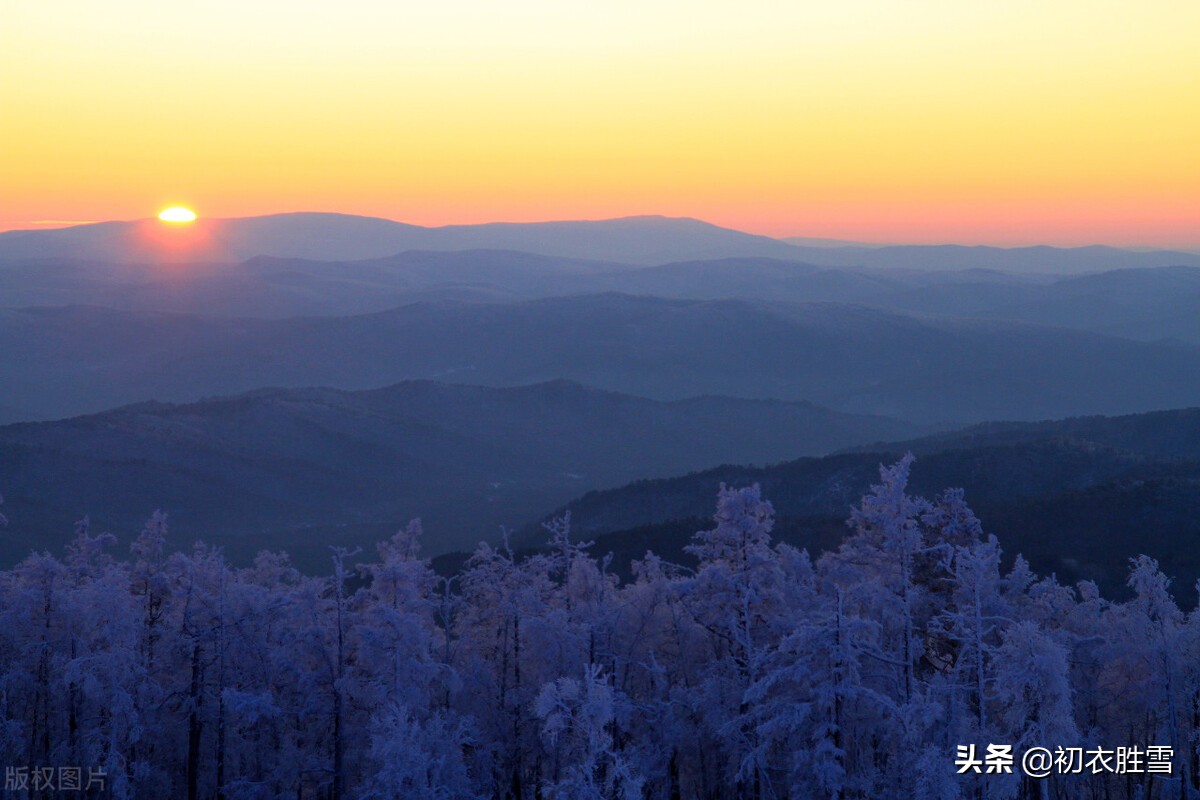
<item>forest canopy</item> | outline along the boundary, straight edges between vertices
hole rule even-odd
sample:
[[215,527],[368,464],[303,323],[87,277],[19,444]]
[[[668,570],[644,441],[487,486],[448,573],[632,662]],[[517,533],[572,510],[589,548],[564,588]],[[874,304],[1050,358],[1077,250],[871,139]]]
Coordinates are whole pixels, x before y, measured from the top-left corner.
[[[720,488],[711,528],[696,533],[688,549],[692,565],[671,564],[648,552],[623,583],[590,544],[572,539],[569,514],[547,525],[548,547],[521,559],[506,546],[480,545],[458,575],[440,578],[420,553],[421,523],[415,519],[369,555],[333,547],[329,575],[303,576],[283,553],[262,552],[249,567],[232,566],[220,550],[200,543],[189,552],[173,552],[165,513],[153,513],[125,559],[113,553],[114,536],[93,532],[85,517],[63,557],[36,552],[0,576],[0,752],[12,768],[72,767],[102,772],[112,797],[265,798],[898,798],[1120,798],[1181,796],[1200,787],[1195,751],[1200,725],[1200,615],[1179,609],[1155,560],[1131,558],[1128,602],[1110,602],[1088,581],[1070,587],[1033,573],[1021,556],[1002,574],[1000,547],[954,488],[930,500],[908,494],[912,455],[888,467],[852,512],[842,545],[819,556],[772,540],[774,510],[757,485]],[[955,759],[964,747],[1014,749],[1169,747],[1169,771],[1098,769],[1034,780],[1017,770],[976,773]]]

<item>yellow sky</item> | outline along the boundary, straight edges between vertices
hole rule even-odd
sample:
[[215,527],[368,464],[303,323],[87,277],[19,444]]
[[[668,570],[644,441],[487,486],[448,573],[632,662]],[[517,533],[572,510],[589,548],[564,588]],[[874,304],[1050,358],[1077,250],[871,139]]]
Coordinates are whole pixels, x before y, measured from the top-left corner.
[[1200,247],[1200,3],[1193,0],[988,0],[695,1],[463,0],[235,0],[8,0],[0,11],[0,231],[40,222],[139,218],[177,202],[219,217],[303,210],[372,214],[421,224],[604,217],[649,213],[696,217],[757,232],[886,241],[1093,242]]

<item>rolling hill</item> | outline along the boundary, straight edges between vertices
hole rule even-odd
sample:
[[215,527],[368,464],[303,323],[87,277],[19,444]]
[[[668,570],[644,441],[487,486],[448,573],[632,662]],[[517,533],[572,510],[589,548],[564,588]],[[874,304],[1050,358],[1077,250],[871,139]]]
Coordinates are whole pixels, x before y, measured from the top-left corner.
[[89,512],[97,525],[127,537],[156,506],[169,510],[182,547],[199,538],[225,546],[239,559],[267,547],[289,549],[305,563],[322,565],[328,544],[366,544],[415,515],[427,521],[431,552],[464,547],[497,535],[500,524],[516,525],[589,488],[618,485],[640,476],[666,475],[726,462],[769,462],[912,432],[911,426],[880,418],[844,415],[808,404],[706,397],[664,403],[558,382],[506,389],[413,382],[358,393],[323,389],[268,390],[185,405],[140,404],[92,416],[0,427],[0,485],[12,525],[0,538],[0,553],[9,564],[33,548],[54,547],[67,540],[74,520]]
[[[617,489],[589,493],[566,505],[578,537],[596,539],[599,552],[612,551],[619,566],[651,549],[669,558],[686,560],[681,550],[693,533],[707,526],[718,485],[759,483],[779,514],[779,537],[820,552],[837,546],[850,508],[878,477],[877,467],[911,451],[917,455],[909,491],[931,498],[947,487],[961,487],[987,531],[998,535],[1009,560],[1021,552],[1041,574],[1056,574],[1063,580],[1095,579],[1109,592],[1121,593],[1128,559],[1142,552],[1160,560],[1182,590],[1190,590],[1200,576],[1200,420],[1200,408],[1117,417],[1092,417],[1030,423],[992,423],[903,442],[867,445],[848,452],[761,467],[726,466],[669,479],[639,481]],[[531,523],[517,539],[528,546],[541,541],[540,527]]]
[[261,256],[233,264],[144,265],[62,260],[12,262],[0,268],[0,302],[12,308],[83,304],[143,312],[174,312],[226,317],[281,318],[296,316],[341,316],[379,312],[420,301],[511,302],[577,294],[620,293],[695,300],[741,299],[799,303],[828,302],[859,304],[892,311],[999,320],[1065,327],[1148,341],[1171,339],[1200,345],[1200,267],[1150,267],[1072,276],[1017,274],[985,270],[939,271],[819,266],[774,258],[727,258],[636,267],[615,262],[574,259],[504,250],[426,251],[412,250],[383,258],[354,261],[325,261]]
[[9,307],[84,305],[143,312],[173,312],[225,317],[282,318],[297,316],[341,316],[378,312],[425,300],[465,300],[498,301],[535,298],[586,289],[582,279],[593,274],[613,275],[630,269],[627,265],[553,257],[503,250],[472,250],[447,252],[409,251],[383,258],[354,261],[325,261],[259,256],[240,263],[169,265],[121,264],[67,260],[14,262],[0,268],[0,299]]
[[1105,246],[1063,247],[1038,246],[1009,248],[988,246],[930,245],[857,246],[837,247],[796,245],[798,260],[829,267],[871,267],[898,270],[920,270],[951,271],[981,269],[1018,273],[1079,274],[1129,268],[1184,266],[1200,266],[1200,253],[1162,250],[1153,251],[1131,250]]
[[707,394],[808,401],[849,413],[887,416],[921,424],[965,423],[995,419],[1038,419],[1080,414],[1125,413],[1186,406],[1200,402],[1200,348],[1132,341],[1069,330],[1002,322],[913,316],[850,305],[678,300],[605,294],[544,299],[519,303],[423,302],[376,314],[349,317],[270,320],[131,313],[88,307],[0,310],[0,406],[37,410],[47,418],[93,412],[147,399],[178,402],[272,386],[366,389],[415,378],[506,387],[563,378],[609,390],[664,400]]

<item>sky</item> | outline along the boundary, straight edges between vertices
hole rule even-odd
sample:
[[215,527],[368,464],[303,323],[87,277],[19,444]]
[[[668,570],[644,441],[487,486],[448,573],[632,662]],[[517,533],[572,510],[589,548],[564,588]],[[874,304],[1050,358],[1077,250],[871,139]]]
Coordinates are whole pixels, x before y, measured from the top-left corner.
[[253,0],[6,0],[0,17],[0,230],[152,216],[165,205],[184,204],[211,218],[307,210],[365,214],[428,225],[508,220],[591,219],[643,214],[695,217],[757,233],[886,242],[1107,244],[1200,248],[1200,4],[1192,0],[1005,0],[674,1],[670,0],[439,0]]

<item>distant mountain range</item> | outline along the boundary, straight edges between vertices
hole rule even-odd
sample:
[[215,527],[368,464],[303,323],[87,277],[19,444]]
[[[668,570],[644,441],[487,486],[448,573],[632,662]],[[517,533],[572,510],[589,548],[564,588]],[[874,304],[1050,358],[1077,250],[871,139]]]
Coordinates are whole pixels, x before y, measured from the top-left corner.
[[1173,339],[1200,344],[1200,267],[1179,266],[1126,269],[1076,276],[1025,275],[987,270],[927,271],[825,267],[773,259],[728,259],[698,262],[681,262],[634,270],[580,274],[560,280],[556,287],[559,294],[566,287],[694,299],[738,298],[795,302],[829,302],[861,304],[894,311],[1001,320],[1072,328],[1144,340]]
[[122,263],[239,262],[258,256],[330,260],[385,258],[405,251],[513,250],[542,256],[614,262],[633,265],[655,265],[675,261],[765,257],[828,266],[931,270],[989,269],[1020,273],[1082,273],[1124,268],[1171,266],[1200,266],[1200,254],[1163,251],[1133,251],[1107,247],[1054,248],[1050,247],[1006,248],[953,246],[840,246],[828,240],[780,240],[720,227],[694,219],[650,216],[606,220],[458,225],[429,228],[377,218],[325,213],[299,213],[230,219],[202,219],[185,227],[169,227],[155,219],[92,224],[59,229],[0,232],[0,261],[63,259]]
[[[98,526],[128,533],[157,505],[170,510],[182,541],[211,538],[243,556],[262,547],[297,546],[315,558],[327,543],[371,543],[411,515],[425,516],[435,551],[469,546],[505,525],[523,525],[588,490],[702,469],[708,472],[583,496],[573,505],[580,530],[629,561],[647,543],[673,556],[709,512],[718,481],[761,481],[781,512],[780,533],[819,549],[840,539],[845,511],[871,482],[877,464],[911,449],[922,457],[914,474],[918,492],[965,484],[986,523],[1042,570],[1119,582],[1121,559],[1143,547],[1181,569],[1200,568],[1188,537],[1200,537],[1198,412],[1029,424],[1007,423],[913,439],[975,421],[1046,419],[1200,406],[1200,258],[1198,254],[1106,248],[878,247],[823,240],[773,240],[688,219],[641,217],[600,221],[425,227],[338,214],[289,214],[170,227],[151,219],[0,234],[0,423],[90,416],[0,428],[0,488],[14,526],[0,537],[0,559],[64,541],[75,518],[90,510]],[[767,467],[711,467],[723,463],[766,463],[897,438],[910,441]]]
[[851,247],[868,248],[881,247],[886,245],[869,244],[846,240],[818,237],[789,236],[787,237],[780,237],[780,241],[799,247]]
[[60,229],[0,233],[0,260],[67,258],[122,263],[237,262],[258,256],[335,260],[382,258],[408,250],[451,251],[482,249],[513,250],[545,256],[599,260],[646,265],[676,260],[750,256],[793,258],[795,248],[777,240],[711,225],[697,220],[660,217],[634,217],[596,221],[562,221],[538,223],[496,223],[428,228],[377,218],[321,213],[297,213],[234,219],[202,219],[185,227],[166,227],[156,219],[104,223]]
[[1040,246],[1007,248],[983,246],[939,245],[894,245],[881,247],[867,246],[830,247],[826,246],[797,246],[799,260],[828,267],[869,267],[896,270],[923,270],[952,271],[978,269],[1018,273],[1078,274],[1119,269],[1176,266],[1200,266],[1200,253],[1160,250],[1129,250],[1105,246],[1061,247]]
[[170,311],[202,315],[277,318],[296,316],[338,316],[382,311],[422,300],[471,300],[500,301],[532,298],[588,291],[587,277],[613,277],[633,269],[627,265],[539,255],[503,250],[471,250],[454,252],[410,251],[385,258],[335,262],[261,256],[236,264],[143,265],[63,260],[18,262],[0,266],[0,303],[9,307],[52,306],[84,304],[136,311]]
[[171,311],[208,316],[273,318],[367,314],[421,301],[507,302],[576,294],[615,292],[672,298],[710,300],[735,298],[805,303],[818,302],[854,303],[895,311],[981,318],[1066,327],[1150,341],[1169,338],[1200,345],[1200,267],[1175,266],[1117,270],[1078,276],[1022,275],[989,270],[925,271],[828,267],[770,258],[737,258],[677,262],[647,267],[498,250],[473,250],[450,252],[411,251],[381,259],[333,262],[260,256],[238,264],[206,264],[172,267],[73,261],[14,262],[0,267],[0,304],[15,307],[85,304],[143,312]]
[[[708,527],[719,483],[740,486],[758,482],[780,516],[777,534],[817,552],[836,547],[844,533],[849,510],[878,478],[877,465],[893,462],[909,450],[917,455],[909,491],[932,498],[948,486],[965,488],[967,501],[982,519],[986,531],[997,534],[1010,562],[1018,552],[1026,556],[1038,573],[1056,573],[1062,581],[1096,579],[1108,592],[1122,593],[1128,558],[1143,552],[1161,561],[1168,574],[1176,577],[1178,590],[1194,597],[1194,584],[1200,571],[1200,408],[1108,418],[1094,417],[1032,423],[993,423],[909,441],[863,446],[850,452],[763,467],[725,466],[670,479],[639,481],[618,489],[588,493],[554,513],[570,508],[576,538],[595,539],[597,552],[611,551],[622,568],[650,548],[665,558],[688,560],[681,550],[695,531]],[[528,547],[542,541],[545,532],[530,524],[515,539]]]
[[232,557],[246,559],[262,548],[284,548],[313,568],[324,568],[328,543],[369,546],[415,515],[425,518],[429,532],[425,546],[433,553],[466,547],[498,535],[500,525],[517,526],[589,488],[616,486],[638,477],[674,474],[722,463],[771,462],[914,432],[914,427],[882,418],[841,414],[805,403],[702,397],[666,403],[596,390],[565,381],[503,390],[415,381],[361,393],[321,389],[268,390],[185,405],[141,404],[72,420],[0,426],[0,483],[12,525],[0,537],[0,559],[9,564],[35,547],[55,549],[70,538],[73,522],[87,512],[98,526],[128,539],[155,507],[169,511],[180,547],[199,539],[226,546]]
[[1200,404],[1200,348],[1140,342],[1063,329],[1005,322],[914,316],[850,305],[771,303],[745,300],[699,301],[602,293],[513,303],[423,302],[371,315],[270,320],[124,312],[90,307],[0,310],[0,404],[53,417],[93,412],[140,400],[184,401],[272,386],[324,385],[359,390],[417,378],[495,386],[513,386],[563,378],[614,391],[669,401],[704,394],[810,401],[842,412],[892,417],[923,425],[1143,411]]

